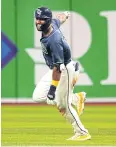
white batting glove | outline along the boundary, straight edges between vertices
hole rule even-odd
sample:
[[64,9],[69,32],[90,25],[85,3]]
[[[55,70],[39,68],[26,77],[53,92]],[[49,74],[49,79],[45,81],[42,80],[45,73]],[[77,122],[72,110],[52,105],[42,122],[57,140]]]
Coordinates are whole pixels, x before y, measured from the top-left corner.
[[67,20],[69,18],[70,14],[70,12],[68,11],[64,11],[66,12],[62,12],[66,15]]

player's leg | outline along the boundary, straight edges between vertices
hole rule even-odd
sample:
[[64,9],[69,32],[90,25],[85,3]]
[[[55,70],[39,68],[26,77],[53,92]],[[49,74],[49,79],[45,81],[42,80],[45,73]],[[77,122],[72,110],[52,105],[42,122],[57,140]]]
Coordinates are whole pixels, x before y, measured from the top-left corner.
[[57,105],[59,110],[63,115],[72,125],[74,129],[75,135],[76,133],[76,137],[82,135],[80,136],[84,136],[88,134],[87,128],[86,130],[83,125],[84,124],[82,124],[78,115],[74,108],[73,108],[71,103],[72,101],[72,82],[74,71],[74,66],[70,62],[67,66],[67,70],[62,71],[60,80],[59,84],[57,88],[56,99],[57,97]]
[[79,64],[76,65],[78,65],[76,69],[77,69],[74,73],[72,83],[73,87],[72,85],[72,104],[76,106],[77,107],[77,111],[79,116],[83,113],[84,109],[84,105],[86,98],[86,93],[85,92],[73,93],[74,86],[75,86],[78,81],[80,72],[80,68]]
[[[82,106],[83,102],[81,101],[79,100],[82,100],[82,96],[83,97],[85,93],[83,92],[77,93],[77,94],[73,94],[73,97],[72,94],[72,83],[71,83],[73,80],[75,76],[76,73],[76,77],[77,75],[78,77],[79,73],[78,71],[75,72],[75,70],[73,75],[73,72],[72,67],[70,64],[69,67],[67,67],[69,75],[69,106],[70,110],[75,117],[76,122],[75,120],[72,125],[74,129],[75,135],[67,140],[77,140],[81,141],[84,140],[91,139],[91,136],[89,134],[87,129],[85,129],[85,128],[81,122],[78,114],[77,116],[72,106],[72,100],[73,100],[75,95],[76,95],[76,96],[75,100],[79,101],[75,103],[80,105],[77,106],[77,110],[79,110],[80,106]],[[75,78],[78,79],[78,78],[79,77]],[[81,104],[79,103],[81,102]]]
[[72,104],[77,108],[77,112],[79,116],[83,114],[85,101],[86,99],[86,93],[84,92],[80,92],[78,93],[72,93]]
[[33,96],[33,100],[39,103],[47,102],[47,96],[49,89],[52,79],[52,70],[49,70],[42,78],[38,83],[34,90],[33,94],[32,98]]
[[[79,140],[79,141],[90,139],[91,137],[89,134],[87,129],[85,129],[85,128],[81,122],[79,116],[76,112],[74,108],[72,106],[72,98],[73,100],[72,93],[72,83],[75,73],[74,69],[73,71],[73,65],[72,67],[70,63],[68,66],[67,64],[68,75],[69,73],[68,77],[69,75],[69,80],[67,81],[69,81],[68,85],[69,83],[69,87],[68,89],[70,90],[68,90],[69,92],[69,97],[66,99],[69,99],[69,101],[67,101],[68,105],[68,109],[73,116],[74,118],[74,123],[73,121],[72,125],[74,129],[75,135],[67,140]],[[75,99],[78,99],[79,102],[80,98],[81,97],[79,97]],[[78,93],[77,96],[79,96],[79,95]]]

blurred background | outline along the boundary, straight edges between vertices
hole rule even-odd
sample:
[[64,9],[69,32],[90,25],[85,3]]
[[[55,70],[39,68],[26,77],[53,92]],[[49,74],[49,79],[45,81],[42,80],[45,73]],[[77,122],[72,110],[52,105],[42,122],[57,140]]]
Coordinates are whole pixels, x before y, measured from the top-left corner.
[[[39,40],[41,36],[40,32],[37,32],[34,23],[34,12],[36,8],[43,6],[49,7],[52,11],[54,16],[64,11],[70,11],[71,15],[69,19],[61,26],[61,29],[70,46],[71,46],[72,57],[75,61],[79,61],[81,66],[81,72],[79,80],[74,90],[76,92],[85,91],[87,94],[87,98],[86,103],[91,104],[86,106],[85,113],[81,118],[82,121],[89,130],[93,141],[85,143],[79,143],[79,145],[116,145],[116,78],[116,0],[1,0],[1,73],[1,81],[2,123],[2,144],[6,145],[77,145],[76,143],[66,142],[65,139],[71,137],[71,126],[67,124],[54,107],[50,107],[45,105],[42,107],[32,101],[32,94],[36,85],[43,75],[47,72],[48,68],[45,64],[42,54],[40,42]],[[30,103],[29,106],[25,104]]]
[[71,47],[72,51],[72,58],[79,61],[81,65],[82,69],[82,73],[80,74],[80,78],[74,91],[86,91],[88,95],[88,100],[90,97],[90,101],[95,101],[96,98],[101,101],[101,99],[110,101],[115,101],[116,95],[116,71],[115,67],[116,59],[116,13],[116,0],[107,0],[107,4],[105,0],[85,0],[87,1],[79,0],[56,0],[55,2],[52,0],[35,0],[28,2],[28,0],[1,0],[1,8],[2,12],[1,18],[2,18],[1,22],[2,32],[1,38],[2,48],[2,58],[1,56],[2,64],[2,99],[8,100],[11,99],[14,101],[20,98],[20,100],[27,100],[31,99],[34,88],[37,83],[42,76],[48,69],[44,62],[41,51],[41,46],[39,41],[41,34],[36,31],[34,23],[34,11],[37,7],[44,6],[48,7],[52,10],[54,15],[63,11],[70,11],[71,15],[70,19],[62,25],[62,30],[66,39]]

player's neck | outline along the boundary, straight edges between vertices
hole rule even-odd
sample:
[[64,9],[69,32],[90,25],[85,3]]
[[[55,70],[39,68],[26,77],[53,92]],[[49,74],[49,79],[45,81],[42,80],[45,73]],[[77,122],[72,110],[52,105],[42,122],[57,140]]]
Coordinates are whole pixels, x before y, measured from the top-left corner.
[[46,37],[50,35],[53,30],[52,25],[50,25],[48,29],[46,31],[42,32],[44,38],[45,37]]

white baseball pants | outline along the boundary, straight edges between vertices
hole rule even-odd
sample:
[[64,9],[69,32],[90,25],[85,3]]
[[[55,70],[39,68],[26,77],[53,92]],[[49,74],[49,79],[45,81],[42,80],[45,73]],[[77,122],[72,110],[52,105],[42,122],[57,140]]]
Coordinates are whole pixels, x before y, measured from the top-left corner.
[[[63,109],[63,114],[66,119],[73,125],[74,131],[80,135],[81,134],[85,134],[89,132],[84,128],[84,127],[81,122],[77,113],[73,107],[72,106],[73,101],[76,102],[78,101],[74,99],[77,99],[73,93],[73,87],[72,83],[75,76],[78,76],[78,71],[76,74],[75,69],[75,64],[72,60],[66,67],[63,71],[62,69],[60,80],[57,88],[55,96],[56,95],[54,102],[57,106],[60,112],[62,112]],[[47,102],[47,96],[52,80],[52,70],[49,70],[48,73],[46,73],[37,85],[33,93],[33,100],[40,103],[45,102]]]

